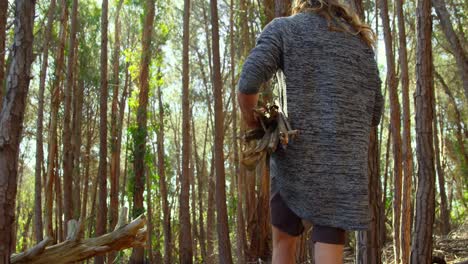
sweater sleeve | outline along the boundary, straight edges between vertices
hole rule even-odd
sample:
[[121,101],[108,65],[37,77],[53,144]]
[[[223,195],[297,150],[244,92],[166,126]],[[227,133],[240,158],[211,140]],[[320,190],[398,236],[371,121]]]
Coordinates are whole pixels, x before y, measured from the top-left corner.
[[282,51],[281,23],[282,18],[275,18],[268,24],[266,26],[256,41],[256,46],[252,49],[243,66],[238,85],[238,91],[245,94],[254,94],[258,93],[261,84],[269,80],[278,69],[281,63]]

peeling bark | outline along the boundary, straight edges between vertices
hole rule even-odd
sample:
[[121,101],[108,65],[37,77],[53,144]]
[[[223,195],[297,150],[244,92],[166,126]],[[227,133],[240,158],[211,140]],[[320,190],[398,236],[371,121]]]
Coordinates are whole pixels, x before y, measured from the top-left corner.
[[416,197],[415,220],[411,254],[411,263],[428,264],[432,262],[432,235],[434,219],[435,195],[435,178],[433,134],[433,111],[432,102],[434,94],[433,85],[433,64],[431,38],[432,34],[431,0],[418,0],[417,5],[417,44],[416,85],[415,101],[416,115],[416,134],[418,169],[418,184]]
[[30,72],[33,59],[33,36],[35,9],[35,1],[21,0],[16,0],[16,10],[14,43],[12,50],[12,60],[9,70],[6,84],[7,92],[4,100],[4,104],[0,112],[0,242],[0,263],[8,263],[12,250],[12,230],[15,217],[14,209],[17,190],[17,182],[19,149],[22,133],[22,125],[25,111],[27,94],[31,77]]

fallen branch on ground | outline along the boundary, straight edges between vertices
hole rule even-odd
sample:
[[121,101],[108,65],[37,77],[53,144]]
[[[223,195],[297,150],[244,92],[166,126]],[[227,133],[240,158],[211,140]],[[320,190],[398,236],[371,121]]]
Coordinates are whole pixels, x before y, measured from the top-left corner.
[[[120,221],[114,231],[98,237],[82,240],[78,237],[81,232],[76,229],[80,229],[84,226],[76,221],[69,223],[69,234],[66,241],[47,247],[53,240],[48,237],[34,247],[22,253],[11,256],[11,263],[23,263],[36,264],[45,263],[47,264],[52,263],[57,264],[74,262],[84,260],[95,256],[100,255],[113,251],[117,251],[133,247],[145,247],[147,235],[146,224],[146,216],[142,215],[127,224]],[[126,213],[121,214],[126,216]]]

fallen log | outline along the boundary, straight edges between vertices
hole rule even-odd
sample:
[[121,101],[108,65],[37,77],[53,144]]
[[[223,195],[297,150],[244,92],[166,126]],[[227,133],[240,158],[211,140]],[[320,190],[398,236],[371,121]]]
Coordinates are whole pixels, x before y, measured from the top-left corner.
[[147,238],[146,221],[145,215],[141,215],[128,224],[120,223],[115,230],[107,234],[95,238],[83,239],[79,238],[80,231],[75,229],[81,229],[83,225],[76,221],[69,224],[76,227],[76,228],[69,228],[72,230],[68,236],[66,241],[50,246],[52,239],[48,237],[34,247],[22,253],[11,256],[11,263],[28,263],[33,264],[52,263],[56,264],[80,261],[99,255],[102,255],[112,251],[117,251],[133,247],[145,247]]

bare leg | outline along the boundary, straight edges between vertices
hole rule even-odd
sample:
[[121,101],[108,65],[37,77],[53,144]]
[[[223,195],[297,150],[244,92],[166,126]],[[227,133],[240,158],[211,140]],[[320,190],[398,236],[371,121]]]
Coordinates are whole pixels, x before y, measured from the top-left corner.
[[273,232],[273,251],[272,264],[294,264],[295,260],[297,237],[292,236],[288,234],[273,226],[272,228]]
[[343,262],[343,255],[344,245],[330,244],[316,242],[314,248],[315,263],[318,264],[342,264]]

